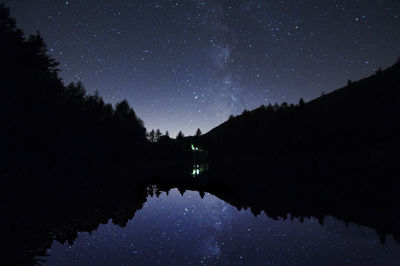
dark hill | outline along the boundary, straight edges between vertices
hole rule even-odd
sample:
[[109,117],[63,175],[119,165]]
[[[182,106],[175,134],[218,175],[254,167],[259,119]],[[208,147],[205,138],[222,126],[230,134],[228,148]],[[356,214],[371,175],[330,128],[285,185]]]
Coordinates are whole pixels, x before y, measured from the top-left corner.
[[203,145],[208,146],[210,161],[227,162],[234,160],[254,162],[258,160],[267,161],[274,165],[290,166],[286,163],[302,164],[298,162],[324,165],[329,164],[341,165],[346,164],[352,167],[378,166],[393,167],[400,158],[400,61],[388,69],[377,71],[374,75],[356,82],[349,81],[347,86],[306,103],[301,100],[296,106],[287,104],[263,106],[252,111],[244,111],[241,115],[234,117],[213,129],[202,137]]

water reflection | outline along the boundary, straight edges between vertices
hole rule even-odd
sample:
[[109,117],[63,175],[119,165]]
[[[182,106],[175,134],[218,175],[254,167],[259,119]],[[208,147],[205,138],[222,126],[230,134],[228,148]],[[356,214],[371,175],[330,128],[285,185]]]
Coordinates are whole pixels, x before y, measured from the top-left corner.
[[97,230],[91,234],[87,233],[79,233],[74,245],[56,243],[56,240],[48,251],[50,256],[46,258],[48,265],[157,265],[190,265],[215,264],[232,265],[236,264],[259,265],[392,265],[400,262],[400,247],[390,236],[383,245],[373,229],[352,224],[346,225],[332,217],[325,218],[323,227],[315,218],[305,219],[303,223],[296,219],[275,220],[270,218],[263,212],[256,218],[249,210],[240,210],[210,194],[175,189],[161,193],[156,187],[150,187],[149,193],[157,196],[149,196],[143,206],[123,228],[110,222],[99,226]]

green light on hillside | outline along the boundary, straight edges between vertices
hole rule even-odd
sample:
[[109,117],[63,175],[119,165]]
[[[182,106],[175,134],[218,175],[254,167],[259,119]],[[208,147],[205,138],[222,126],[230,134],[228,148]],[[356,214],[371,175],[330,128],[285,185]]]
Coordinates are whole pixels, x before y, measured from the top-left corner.
[[192,143],[191,146],[191,150],[196,151],[201,150],[197,147],[195,147]]

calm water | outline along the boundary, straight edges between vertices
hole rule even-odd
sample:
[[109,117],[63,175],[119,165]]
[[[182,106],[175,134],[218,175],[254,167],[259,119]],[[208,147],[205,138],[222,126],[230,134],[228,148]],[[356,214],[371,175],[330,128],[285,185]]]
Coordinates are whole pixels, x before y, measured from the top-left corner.
[[212,195],[208,194],[202,199],[197,191],[186,191],[182,196],[176,188],[167,193],[163,193],[158,197],[148,197],[145,204],[123,228],[113,224],[111,220],[106,224],[100,225],[97,230],[91,233],[79,233],[78,237],[73,245],[54,242],[48,252],[47,265],[213,265],[326,265],[400,265],[400,245],[390,237],[382,244],[374,230],[352,224],[347,226],[333,217],[326,217],[323,227],[313,218],[301,222],[297,220],[273,220],[264,213],[256,217],[248,210],[239,211],[234,207]]

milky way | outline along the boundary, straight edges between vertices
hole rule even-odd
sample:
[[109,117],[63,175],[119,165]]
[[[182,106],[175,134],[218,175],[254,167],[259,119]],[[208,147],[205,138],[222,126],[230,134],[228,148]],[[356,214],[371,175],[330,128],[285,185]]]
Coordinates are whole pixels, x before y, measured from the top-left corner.
[[359,1],[352,0],[334,1],[212,1],[198,0],[176,1],[99,1],[82,0],[60,1],[40,0],[34,1],[14,0],[6,2],[20,27],[27,33],[40,31],[48,45],[49,53],[60,62],[61,76],[65,83],[81,80],[91,94],[97,89],[107,102],[115,103],[126,98],[144,121],[147,129],[159,128],[163,131],[167,130],[174,136],[181,129],[186,135],[193,134],[198,127],[205,132],[227,119],[229,115],[241,113],[245,109],[252,109],[264,104],[286,102],[297,102],[301,97],[308,100],[343,86],[350,79],[355,80],[370,75],[380,67],[384,68],[393,64],[400,55],[400,1],[379,0]]

